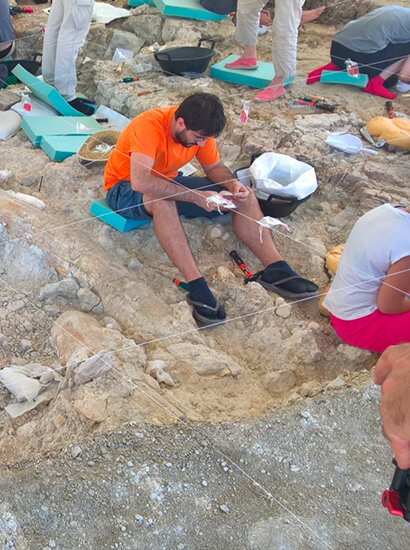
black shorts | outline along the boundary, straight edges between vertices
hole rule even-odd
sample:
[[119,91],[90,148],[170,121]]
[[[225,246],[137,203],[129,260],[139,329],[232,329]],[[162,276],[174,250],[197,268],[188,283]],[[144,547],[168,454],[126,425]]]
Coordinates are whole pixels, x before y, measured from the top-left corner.
[[357,52],[350,49],[335,41],[332,41],[331,48],[331,59],[333,63],[342,69],[345,69],[345,62],[348,58],[358,63],[360,73],[366,74],[371,78],[378,76],[384,69],[402,59],[405,59],[410,53],[410,42],[398,44],[390,44],[382,50],[373,53]]

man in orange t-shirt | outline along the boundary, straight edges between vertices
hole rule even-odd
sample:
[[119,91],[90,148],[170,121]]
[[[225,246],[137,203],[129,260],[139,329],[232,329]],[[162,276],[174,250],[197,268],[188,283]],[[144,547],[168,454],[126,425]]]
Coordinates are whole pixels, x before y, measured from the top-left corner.
[[[232,211],[234,228],[237,234],[265,266],[258,282],[280,294],[301,297],[317,293],[317,285],[298,276],[283,259],[273,243],[270,230],[263,227],[263,240],[260,235],[260,226],[254,222],[264,217],[254,193],[236,179],[221,161],[214,140],[223,130],[226,121],[221,101],[214,94],[198,93],[188,97],[178,106],[147,111],[140,114],[125,128],[109,158],[104,173],[104,185],[109,206],[126,217],[137,219],[152,219],[156,235],[163,249],[188,282],[189,290],[189,301],[194,307],[193,314],[198,322],[204,324],[221,323],[226,317],[224,309],[217,302],[196,265],[183,228],[179,216],[193,217],[202,216],[211,218],[219,215],[220,211]],[[196,156],[207,177],[185,177],[179,174],[179,169]],[[221,190],[230,192],[229,199],[234,205],[234,210],[223,208],[214,200]]]

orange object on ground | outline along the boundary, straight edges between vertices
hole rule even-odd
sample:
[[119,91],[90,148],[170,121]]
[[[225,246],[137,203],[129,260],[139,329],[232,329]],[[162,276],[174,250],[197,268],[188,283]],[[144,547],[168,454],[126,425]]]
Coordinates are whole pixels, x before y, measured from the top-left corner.
[[152,174],[158,176],[162,175],[172,179],[176,177],[179,169],[196,157],[202,166],[210,165],[219,161],[219,154],[213,138],[208,138],[203,146],[195,145],[191,147],[185,147],[171,138],[170,127],[172,118],[178,106],[156,109],[143,112],[131,121],[121,134],[115,148],[111,153],[104,172],[104,186],[105,192],[121,180],[130,180],[130,155],[134,152],[146,155],[154,160]]
[[342,253],[344,249],[345,244],[340,244],[335,247],[329,251],[326,255],[326,266],[329,272],[333,275],[335,274],[341,258]]
[[319,299],[318,306],[319,312],[324,315],[329,316],[329,311],[323,306],[323,302],[331,286],[331,283],[329,283],[324,290]]

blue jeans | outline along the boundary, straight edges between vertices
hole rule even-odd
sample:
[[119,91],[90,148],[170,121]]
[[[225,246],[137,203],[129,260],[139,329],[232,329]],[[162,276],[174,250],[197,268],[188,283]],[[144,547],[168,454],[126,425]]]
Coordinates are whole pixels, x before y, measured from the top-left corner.
[[[143,205],[143,194],[137,191],[133,191],[128,180],[121,180],[107,191],[106,199],[109,206],[114,210],[124,217],[142,220],[152,219],[146,211]],[[191,189],[195,189],[219,191],[223,189],[206,178],[191,176],[183,176],[180,173],[173,181],[184,187]],[[176,201],[176,203],[179,215],[189,218],[204,217],[211,219],[221,215],[216,211],[209,212],[193,203]]]

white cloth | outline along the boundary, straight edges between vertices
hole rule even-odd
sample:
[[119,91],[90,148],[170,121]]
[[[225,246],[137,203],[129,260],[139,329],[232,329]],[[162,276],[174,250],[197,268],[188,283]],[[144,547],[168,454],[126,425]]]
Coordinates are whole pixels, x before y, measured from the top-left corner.
[[266,0],[238,0],[237,8],[235,37],[237,42],[244,45],[256,46],[258,34],[260,13],[266,2]]
[[298,29],[302,14],[302,10],[305,0],[276,0],[275,5],[275,12],[272,27],[273,34],[272,47],[272,59],[275,70],[275,76],[286,78],[296,75]]
[[89,28],[93,11],[94,0],[54,0],[52,6],[46,28],[43,47],[42,70],[43,77],[46,82],[54,85],[67,101],[75,99],[75,91],[77,82],[76,71],[76,61],[80,47],[84,44]]
[[333,315],[343,320],[353,320],[372,314],[377,308],[377,297],[385,276],[392,265],[401,259],[410,255],[410,214],[401,208],[396,208],[390,204],[385,204],[370,211],[360,218],[354,226],[348,238],[333,282],[323,304]]
[[[275,76],[286,78],[296,75],[296,60],[298,33],[298,29],[302,14],[302,10],[305,0],[276,0],[275,5],[275,12],[272,27],[273,34],[272,47],[272,59],[275,70]],[[238,0],[237,19],[237,23],[235,37],[238,43],[245,45],[256,46],[257,42],[259,23],[259,16],[262,9],[266,3],[266,0]]]

